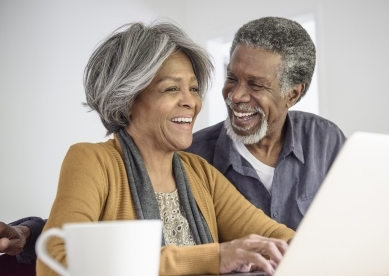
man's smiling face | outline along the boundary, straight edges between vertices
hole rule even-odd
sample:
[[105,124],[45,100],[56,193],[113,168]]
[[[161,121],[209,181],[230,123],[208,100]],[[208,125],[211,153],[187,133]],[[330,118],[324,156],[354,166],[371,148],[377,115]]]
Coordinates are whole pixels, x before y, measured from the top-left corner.
[[227,132],[232,140],[242,142],[245,144],[253,144],[258,142],[264,137],[273,133],[279,132],[283,125],[284,120],[288,110],[287,103],[287,97],[282,97],[280,83],[277,74],[282,62],[281,56],[276,53],[263,50],[264,49],[250,47],[246,45],[238,45],[231,56],[230,62],[227,68],[227,76],[223,90],[223,96],[226,102],[228,113],[228,118],[225,124],[227,128]]

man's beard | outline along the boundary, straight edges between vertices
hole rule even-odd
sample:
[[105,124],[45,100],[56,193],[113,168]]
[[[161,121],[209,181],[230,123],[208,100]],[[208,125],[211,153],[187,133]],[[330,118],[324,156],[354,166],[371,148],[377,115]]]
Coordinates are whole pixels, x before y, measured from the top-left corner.
[[[251,126],[244,128],[235,125],[231,120],[229,114],[224,123],[224,125],[227,131],[227,134],[233,142],[240,142],[244,144],[253,144],[257,143],[264,138],[267,132],[268,128],[268,122],[266,119],[264,111],[258,106],[254,108],[255,112],[261,113],[261,123],[259,128],[252,134],[245,136],[237,134],[235,130],[243,131],[247,131]],[[249,112],[254,111],[250,108],[245,104],[238,104],[239,109],[244,110]],[[227,108],[231,108],[229,107],[234,104],[228,99],[226,99]]]

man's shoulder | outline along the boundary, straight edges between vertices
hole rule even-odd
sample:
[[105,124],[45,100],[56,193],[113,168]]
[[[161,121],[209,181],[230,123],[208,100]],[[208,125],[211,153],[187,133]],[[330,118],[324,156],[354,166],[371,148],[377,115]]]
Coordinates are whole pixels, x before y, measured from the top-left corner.
[[216,124],[198,131],[193,134],[193,143],[201,142],[210,140],[217,139],[218,138],[223,127],[224,122],[223,121]]
[[294,129],[297,132],[301,132],[299,131],[306,132],[307,129],[312,134],[318,133],[319,135],[324,134],[328,134],[335,133],[343,135],[343,134],[339,127],[333,122],[329,120],[318,115],[306,112],[300,111],[289,111],[289,116]]
[[332,123],[330,120],[326,119],[325,118],[315,114],[307,112],[295,110],[288,112],[291,119],[291,120],[296,122],[303,121],[301,122],[307,121],[324,122],[328,122]]
[[223,128],[223,121],[217,124],[203,129],[193,134],[193,141],[190,147],[184,151],[193,153],[199,155],[204,158],[210,163],[212,163],[214,158],[215,151],[221,132]]
[[331,156],[330,159],[333,160],[346,140],[346,138],[341,129],[334,123],[329,120],[314,114],[298,111],[290,111],[289,114],[290,121],[292,125],[295,144],[298,143],[306,154],[309,148],[315,148],[315,154],[320,154],[317,152],[321,152],[327,156]]

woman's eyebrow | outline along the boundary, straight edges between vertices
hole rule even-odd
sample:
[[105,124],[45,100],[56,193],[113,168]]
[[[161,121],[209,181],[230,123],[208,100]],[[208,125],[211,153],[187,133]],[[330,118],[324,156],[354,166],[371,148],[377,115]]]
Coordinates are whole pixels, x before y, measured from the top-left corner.
[[[166,76],[165,76],[161,78],[156,81],[157,84],[162,82],[166,80],[172,80],[178,82],[182,81],[182,77]],[[196,76],[192,76],[190,79],[190,81],[197,81],[197,77]]]

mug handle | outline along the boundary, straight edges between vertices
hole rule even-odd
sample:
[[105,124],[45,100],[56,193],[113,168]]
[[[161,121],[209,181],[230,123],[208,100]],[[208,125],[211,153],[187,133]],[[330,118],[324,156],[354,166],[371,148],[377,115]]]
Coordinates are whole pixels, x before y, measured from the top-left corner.
[[64,233],[61,229],[57,228],[51,228],[41,234],[38,238],[36,244],[36,248],[35,248],[38,256],[41,260],[44,263],[51,268],[56,272],[61,275],[66,276],[70,276],[69,272],[65,269],[67,268],[50,256],[50,255],[47,250],[47,243],[50,237],[54,237],[55,236],[64,239]]

